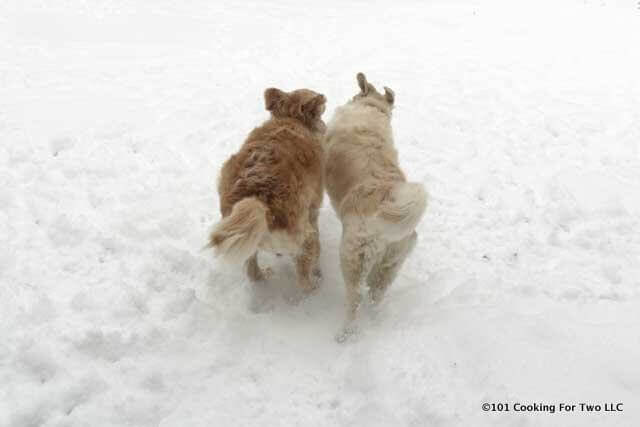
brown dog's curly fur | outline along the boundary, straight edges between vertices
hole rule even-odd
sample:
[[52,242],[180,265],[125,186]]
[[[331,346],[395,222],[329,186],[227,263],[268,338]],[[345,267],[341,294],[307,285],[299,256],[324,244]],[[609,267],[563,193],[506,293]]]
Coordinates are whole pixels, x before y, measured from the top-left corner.
[[210,244],[221,255],[234,261],[247,261],[247,273],[251,279],[256,280],[263,278],[262,271],[257,267],[256,249],[264,249],[276,252],[289,252],[296,258],[299,282],[304,289],[311,290],[309,273],[316,268],[319,249],[317,218],[323,195],[323,153],[320,139],[326,127],[321,119],[327,98],[310,90],[302,89],[288,93],[270,87],[264,93],[266,109],[271,112],[271,118],[250,133],[239,152],[227,160],[222,168],[218,189],[223,220],[217,224],[210,237]]

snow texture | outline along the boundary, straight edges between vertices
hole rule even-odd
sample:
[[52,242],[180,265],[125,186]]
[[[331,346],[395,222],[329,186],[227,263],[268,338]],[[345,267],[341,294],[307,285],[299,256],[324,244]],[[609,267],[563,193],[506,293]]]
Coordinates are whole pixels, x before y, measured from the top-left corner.
[[[473,1],[267,2],[67,0],[53,2],[4,0],[0,8],[0,426],[165,426],[640,426],[640,11],[635,1]],[[285,258],[260,257],[275,273],[267,283],[252,288],[239,269],[222,268],[203,247],[209,229],[219,217],[215,180],[222,162],[239,147],[248,132],[266,118],[261,92],[267,87],[315,89],[328,97],[326,118],[357,91],[355,73],[363,70],[373,84],[390,86],[397,94],[393,125],[401,162],[410,180],[425,183],[431,202],[418,229],[419,243],[379,308],[363,307],[361,333],[343,345],[333,339],[343,320],[345,296],[337,255],[341,226],[327,200],[320,213],[323,280],[318,293],[294,306],[288,302],[296,294],[293,265]],[[481,403],[624,403],[624,412],[561,413],[482,412]]]

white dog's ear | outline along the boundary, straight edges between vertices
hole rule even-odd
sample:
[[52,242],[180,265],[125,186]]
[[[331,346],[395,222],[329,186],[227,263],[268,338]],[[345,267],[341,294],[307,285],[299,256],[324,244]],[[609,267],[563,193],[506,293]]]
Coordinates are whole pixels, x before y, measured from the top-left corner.
[[365,76],[362,72],[358,72],[356,77],[360,88],[362,93],[365,95],[369,94],[368,93],[370,88]]
[[279,105],[286,99],[287,94],[284,92],[276,88],[267,88],[264,93],[265,104],[266,110],[270,111],[274,111],[277,107]]
[[384,88],[385,94],[385,98],[389,104],[393,104],[395,99],[395,95],[394,91],[389,88],[385,86]]

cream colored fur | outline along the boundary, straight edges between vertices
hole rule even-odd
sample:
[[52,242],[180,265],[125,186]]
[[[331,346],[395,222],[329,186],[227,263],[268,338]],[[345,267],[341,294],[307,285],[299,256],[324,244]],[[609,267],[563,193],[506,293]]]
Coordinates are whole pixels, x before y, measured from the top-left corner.
[[408,183],[398,163],[398,155],[394,146],[391,124],[391,113],[395,97],[394,92],[385,87],[385,94],[379,94],[360,72],[357,77],[361,92],[345,105],[338,108],[328,126],[324,141],[327,158],[325,164],[325,184],[332,204],[343,224],[343,232],[340,250],[341,267],[347,291],[347,323],[344,331],[337,339],[343,341],[353,330],[353,324],[361,299],[360,290],[363,285],[367,285],[370,299],[375,303],[379,302],[415,244],[417,237],[415,229],[426,209],[427,195],[421,183]]
[[256,252],[264,237],[268,232],[268,228],[266,219],[267,207],[260,201],[254,197],[250,197],[242,200],[234,205],[231,214],[217,223],[212,231],[212,235],[220,236],[221,243],[214,247],[216,255],[220,257],[227,262],[235,264],[242,263],[248,259]]
[[426,208],[427,200],[427,195],[422,184],[418,183],[400,183],[392,187],[390,200],[383,202],[380,206],[378,215],[376,216],[377,224],[383,237],[392,241],[399,240],[409,235],[415,229],[422,217]]

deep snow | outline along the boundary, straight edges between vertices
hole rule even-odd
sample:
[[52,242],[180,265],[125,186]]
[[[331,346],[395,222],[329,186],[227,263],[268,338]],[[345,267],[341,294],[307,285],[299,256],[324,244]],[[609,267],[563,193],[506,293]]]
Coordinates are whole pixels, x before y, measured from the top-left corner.
[[[171,2],[69,1],[55,2],[0,2],[0,426],[6,426],[481,426],[640,426],[640,48],[640,11],[634,1],[497,2],[449,1],[411,2]],[[209,227],[219,218],[215,179],[222,161],[239,147],[248,131],[266,118],[261,92],[270,85],[288,90],[306,86],[324,93],[329,100],[326,116],[356,92],[355,72],[365,71],[371,83],[393,87],[397,103],[393,124],[402,165],[412,180],[423,181],[432,195],[415,250],[378,310],[364,309],[362,334],[342,346],[332,339],[342,323],[344,292],[336,255],[341,227],[326,199],[320,216],[324,280],[318,293],[295,307],[285,301],[295,289],[292,265],[285,259],[261,257],[277,274],[263,287],[253,290],[239,269],[222,268],[203,247]],[[625,403],[622,413],[485,413],[480,406],[484,403]]]

